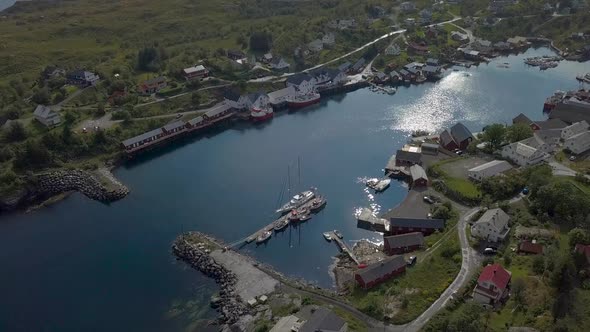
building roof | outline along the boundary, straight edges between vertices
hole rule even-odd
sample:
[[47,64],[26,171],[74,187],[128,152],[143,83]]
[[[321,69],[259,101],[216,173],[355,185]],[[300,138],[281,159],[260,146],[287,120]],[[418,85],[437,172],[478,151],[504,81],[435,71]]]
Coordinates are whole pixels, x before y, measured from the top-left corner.
[[41,118],[46,119],[55,115],[55,112],[48,106],[43,105],[39,105],[35,108],[34,113],[34,115]]
[[515,142],[517,143],[512,143],[511,146],[513,146],[516,154],[524,157],[529,158],[534,155],[537,151],[537,149],[520,142]]
[[470,169],[469,168],[468,172],[479,172],[488,170],[492,172],[494,174],[498,174],[506,171],[512,168],[512,166],[507,161],[503,160],[494,160],[489,162]]
[[403,76],[406,76],[410,74],[406,69],[402,69],[398,72]]
[[390,227],[416,228],[437,229],[442,229],[445,225],[445,221],[442,219],[437,219],[415,218],[405,218],[391,217],[390,220]]
[[582,120],[582,121],[574,123],[564,128],[567,130],[571,131],[575,133],[580,133],[589,129],[589,127],[590,127],[586,121]]
[[428,58],[426,61],[427,64],[434,66],[438,66],[439,62],[439,59],[432,58]]
[[560,140],[562,131],[560,130],[551,129],[549,130],[538,130],[534,132],[533,137],[537,137],[541,140],[546,143],[551,143],[550,141],[552,140],[556,142]]
[[353,65],[348,61],[344,63],[339,66],[338,65],[338,70],[342,72],[346,71]]
[[171,131],[177,128],[180,128],[186,126],[186,124],[185,122],[181,120],[178,120],[168,124],[163,127],[164,131]]
[[566,140],[566,142],[570,142],[573,141],[578,143],[582,142],[581,144],[585,144],[583,142],[586,142],[590,141],[590,131],[584,131],[586,132],[579,133],[570,137]]
[[464,141],[469,138],[474,138],[470,130],[461,123],[459,122],[452,127],[451,128],[451,133],[456,142],[460,143]]
[[205,114],[206,116],[211,117],[215,116],[220,113],[224,112],[230,109],[229,105],[221,104],[215,106],[207,112]]
[[249,101],[253,103],[255,102],[261,97],[267,94],[263,93],[265,92],[260,92],[260,91],[258,92],[254,92],[247,95],[246,96],[249,100]]
[[511,278],[511,273],[503,268],[500,264],[495,264],[484,267],[478,279],[478,283],[487,282],[492,282],[495,286],[503,291],[507,286]]
[[144,85],[151,85],[158,84],[162,83],[166,81],[166,77],[162,76],[160,76],[142,82],[141,84]]
[[268,96],[271,102],[275,101],[275,100],[289,96],[295,95],[296,91],[294,87],[290,86],[285,88],[268,93]]
[[444,146],[449,145],[447,144],[454,142],[456,145],[457,143],[449,131],[450,130],[445,129],[439,136],[440,143]]
[[192,119],[187,122],[191,125],[194,125],[202,123],[204,119],[203,118],[202,116],[198,116],[198,117]]
[[271,64],[276,65],[278,65],[282,62],[280,61],[284,61],[284,63],[288,65],[288,63],[281,57],[275,57],[271,60]]
[[590,113],[587,108],[573,104],[569,103],[560,103],[550,112],[549,117],[551,119],[560,119],[565,122],[570,124],[584,120],[590,123]]
[[86,80],[86,79],[90,79],[91,77],[95,76],[95,74],[91,72],[83,70],[73,70],[75,71],[68,72],[65,76],[71,79],[76,79],[80,78]]
[[137,136],[128,139],[123,141],[122,144],[126,147],[142,141],[149,138],[154,137],[158,135],[162,135],[164,133],[163,132],[162,128],[158,128],[153,130],[152,130]]
[[560,119],[556,118],[552,119],[551,119],[544,121],[538,121],[534,123],[539,127],[539,128],[544,130],[553,129],[561,129],[567,127],[567,123],[566,123]]
[[419,165],[413,165],[410,167],[410,171],[412,178],[412,180],[415,181],[420,179],[424,179],[428,181],[428,178],[426,173],[423,168]]
[[438,150],[439,149],[439,145],[438,144],[430,143],[422,143],[421,146],[422,149],[427,148],[425,149],[429,149]]
[[297,73],[299,74],[292,75],[287,78],[286,82],[295,85],[299,85],[305,81],[309,81],[313,79],[312,78],[308,73]]
[[190,67],[183,70],[185,74],[190,74],[196,72],[198,72],[206,70],[206,68],[202,65],[198,65],[196,66]]
[[240,98],[241,97],[239,93],[236,91],[232,89],[227,89],[223,94],[224,98],[228,100],[237,102]]
[[379,262],[374,263],[370,265],[365,268],[357,270],[356,274],[360,276],[366,282],[370,282],[382,277],[402,267],[406,266],[406,262],[403,256],[392,256],[386,258]]
[[506,228],[510,219],[510,218],[503,210],[498,208],[493,208],[495,209],[490,209],[485,212],[474,225],[483,224],[487,224],[491,227],[495,228],[499,232]]
[[435,73],[439,71],[441,67],[437,66],[428,65],[424,67],[423,66],[422,71],[429,73]]
[[401,160],[410,162],[415,163],[419,163],[421,160],[421,155],[420,153],[412,152],[409,151],[397,150],[396,155],[396,160]]
[[584,255],[587,259],[590,263],[590,245],[578,244],[576,244],[574,252]]
[[401,74],[394,70],[392,70],[389,75],[390,75],[391,78],[395,77],[400,78],[401,76]]
[[537,243],[533,243],[530,241],[523,241],[519,243],[518,247],[518,251],[521,252],[535,254],[539,254],[543,253],[543,249],[544,249],[542,245]]
[[420,246],[424,245],[424,235],[420,232],[413,232],[399,235],[389,236],[384,236],[384,242],[386,242],[390,248],[401,248],[415,246],[419,245]]
[[318,307],[312,314],[309,320],[308,320],[300,327],[299,332],[306,332],[329,331],[340,331],[346,323],[345,321],[330,310],[324,307]]
[[530,125],[533,121],[525,115],[522,113],[521,113],[518,115],[512,120],[513,124],[521,123],[523,124]]
[[366,60],[363,58],[359,58],[361,59],[357,60],[352,67],[353,70],[358,70],[362,68],[365,64]]

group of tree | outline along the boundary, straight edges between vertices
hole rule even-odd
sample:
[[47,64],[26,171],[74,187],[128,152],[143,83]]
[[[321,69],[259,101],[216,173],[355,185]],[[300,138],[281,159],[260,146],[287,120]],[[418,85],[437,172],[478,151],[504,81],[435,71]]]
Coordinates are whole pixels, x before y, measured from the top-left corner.
[[253,32],[250,36],[249,42],[249,46],[250,50],[257,52],[267,52],[271,50],[273,42],[273,38],[271,33],[264,31],[259,32]]
[[142,71],[156,72],[160,70],[164,67],[164,62],[168,57],[166,50],[162,47],[158,47],[157,45],[145,47],[138,52],[137,59],[137,68]]
[[487,143],[486,148],[487,152],[491,153],[499,149],[503,145],[507,143],[512,143],[523,140],[532,136],[534,131],[527,124],[518,123],[508,127],[502,124],[493,124],[485,127],[482,139]]

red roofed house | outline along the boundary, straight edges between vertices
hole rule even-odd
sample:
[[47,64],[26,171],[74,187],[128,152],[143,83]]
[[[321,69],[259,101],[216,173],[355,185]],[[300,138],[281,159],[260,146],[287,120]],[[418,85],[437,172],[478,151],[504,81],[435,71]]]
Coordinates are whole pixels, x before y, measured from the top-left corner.
[[424,235],[420,232],[413,232],[409,233],[391,236],[384,236],[384,251],[389,255],[397,254],[401,254],[409,252],[420,249],[424,244]]
[[391,256],[380,261],[358,270],[355,275],[355,279],[361,288],[367,289],[372,287],[404,272],[406,268],[406,262],[403,256]]
[[504,301],[508,297],[510,288],[511,277],[511,273],[503,268],[501,265],[496,263],[496,264],[486,266],[482,271],[477,281],[477,284],[473,292],[473,299],[477,302],[486,305],[495,305]]
[[166,78],[162,76],[151,79],[150,79],[140,83],[138,87],[138,92],[143,95],[150,95],[158,92],[163,89],[167,86]]
[[412,43],[409,44],[408,51],[415,54],[427,54],[428,52],[428,46],[412,42]]
[[590,265],[590,245],[576,244],[574,252],[582,255],[585,256],[586,260],[586,265]]
[[543,245],[529,241],[523,241],[519,243],[518,247],[518,251],[519,253],[530,254],[534,254],[534,255],[543,253],[544,249]]

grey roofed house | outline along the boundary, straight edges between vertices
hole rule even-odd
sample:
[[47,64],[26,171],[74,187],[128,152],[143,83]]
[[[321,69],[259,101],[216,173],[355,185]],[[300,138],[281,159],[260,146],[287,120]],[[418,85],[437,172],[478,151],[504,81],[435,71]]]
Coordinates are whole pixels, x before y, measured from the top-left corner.
[[412,218],[405,218],[392,217],[390,220],[390,229],[397,227],[410,228],[417,228],[438,229],[443,229],[445,226],[445,220],[441,219]]
[[240,97],[241,97],[239,93],[232,89],[227,89],[223,94],[224,98],[228,100],[235,101],[235,102],[239,101]]
[[383,81],[389,78],[389,76],[382,72],[377,72],[375,75],[375,76],[378,80]]
[[440,71],[440,67],[438,66],[434,66],[428,65],[424,67],[423,66],[422,71],[430,74],[437,73]]
[[535,131],[534,136],[536,136],[547,143],[552,143],[552,141],[556,142],[556,143],[560,140],[562,131],[558,129],[550,129],[548,130],[539,130]]
[[438,66],[439,64],[439,59],[432,58],[428,58],[426,61],[426,64],[429,65],[434,66]]
[[353,65],[348,61],[344,63],[339,66],[338,69],[340,72],[344,72],[348,71],[348,69]]
[[130,146],[134,144],[145,140],[149,138],[154,137],[159,135],[163,135],[163,131],[162,128],[158,128],[153,130],[134,137],[128,139],[123,141],[122,144],[126,147]]
[[391,78],[394,78],[401,79],[401,74],[394,70],[392,70],[389,75],[390,75]]
[[524,124],[529,125],[534,122],[533,121],[525,115],[522,113],[520,113],[520,114],[513,118],[512,123],[515,124]]
[[300,85],[300,84],[305,81],[309,81],[313,78],[307,73],[300,73],[298,74],[292,75],[287,78],[286,82],[295,85]]
[[291,86],[278,90],[273,91],[267,94],[269,98],[271,103],[279,101],[283,99],[288,96],[295,95],[296,89],[292,86]]
[[590,113],[587,108],[581,107],[574,105],[562,103],[556,106],[549,114],[549,119],[560,119],[565,122],[570,124],[584,120],[590,124]]
[[387,274],[406,266],[406,262],[403,256],[399,255],[395,256],[391,256],[386,258],[381,261],[372,264],[363,269],[359,269],[356,273],[362,277],[365,282],[370,282],[382,277]]
[[181,120],[177,120],[164,126],[163,129],[168,132],[178,128],[181,128],[186,126],[186,124],[185,122]]
[[401,150],[397,150],[396,155],[396,160],[403,161],[412,162],[410,163],[419,164],[421,161],[421,154],[419,153]]
[[411,74],[406,70],[406,69],[402,69],[398,72],[403,76],[407,76]]
[[323,50],[323,44],[322,40],[318,39],[314,40],[307,45],[309,48],[310,49],[315,52],[319,52],[319,51]]
[[231,109],[231,107],[227,105],[223,104],[219,105],[218,105],[206,112],[205,115],[208,117],[213,117],[217,115],[230,109]]
[[313,311],[311,317],[300,327],[299,332],[316,332],[320,331],[324,332],[341,331],[347,331],[346,323],[344,320],[330,310],[324,307],[319,307]]
[[441,144],[441,145],[446,146],[450,143],[453,142],[457,143],[449,131],[450,130],[445,129],[440,135],[439,137]]
[[34,114],[37,118],[38,117],[46,118],[52,115],[52,113],[54,113],[51,108],[51,107],[43,105],[39,105],[35,108],[34,113]]
[[410,68],[408,68],[407,71],[414,75],[417,75],[419,73],[419,69],[414,67]]
[[410,173],[412,177],[412,180],[415,181],[420,179],[424,179],[428,182],[428,178],[426,173],[423,168],[419,165],[412,165],[410,168]]
[[189,124],[193,126],[197,125],[202,123],[204,119],[203,118],[202,116],[198,116],[198,117],[192,119],[188,121]]
[[424,149],[438,150],[439,149],[439,145],[438,144],[430,143],[422,143],[421,146]]
[[472,134],[462,123],[459,122],[452,127],[451,128],[451,133],[454,138],[457,142],[458,143],[462,142],[469,138],[475,139],[474,138]]
[[257,101],[257,100],[262,96],[266,94],[263,92],[255,92],[247,95],[247,98],[253,103]]
[[410,233],[391,236],[384,236],[384,242],[388,242],[389,248],[399,248],[417,246],[417,245],[422,246],[424,245],[424,238],[423,233],[419,232],[414,232]]
[[359,71],[364,67],[366,60],[364,58],[360,58],[352,67],[351,69],[354,71]]
[[556,118],[552,119],[551,119],[544,121],[533,122],[542,130],[559,129],[562,129],[568,126],[565,122],[560,119]]

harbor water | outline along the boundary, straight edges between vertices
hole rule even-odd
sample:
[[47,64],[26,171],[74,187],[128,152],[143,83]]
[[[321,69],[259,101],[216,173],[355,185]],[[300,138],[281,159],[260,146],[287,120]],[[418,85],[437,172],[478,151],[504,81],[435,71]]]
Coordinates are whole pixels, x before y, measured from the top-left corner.
[[[544,99],[558,89],[564,90],[577,88],[576,74],[590,71],[587,64],[561,62],[557,68],[544,71],[523,65],[523,58],[552,53],[544,48],[530,51],[523,55],[500,58],[476,68],[452,70],[439,82],[399,88],[395,95],[380,94],[364,89],[322,100],[320,104],[292,113],[278,113],[271,122],[255,126],[241,125],[207,134],[144,156],[116,170],[115,175],[131,189],[131,195],[107,206],[76,194],[52,206],[27,214],[13,214],[0,217],[0,295],[0,331],[70,331],[91,330],[136,331],[187,330],[216,315],[208,306],[209,297],[217,290],[214,283],[173,258],[170,249],[171,242],[181,231],[196,230],[214,235],[229,243],[240,240],[271,221],[290,168],[291,195],[313,186],[329,200],[326,208],[298,228],[290,228],[260,246],[250,244],[240,249],[290,276],[306,279],[323,287],[334,287],[328,270],[338,249],[322,237],[323,232],[339,229],[349,245],[362,238],[378,240],[377,234],[357,229],[354,214],[358,208],[370,206],[383,211],[400,204],[408,189],[395,180],[385,193],[372,195],[364,187],[365,178],[380,177],[390,156],[407,141],[412,130],[437,131],[460,120],[474,131],[480,131],[485,124],[496,122],[508,124],[520,111],[533,119],[541,119]],[[510,63],[510,68],[498,67],[503,62]]]

